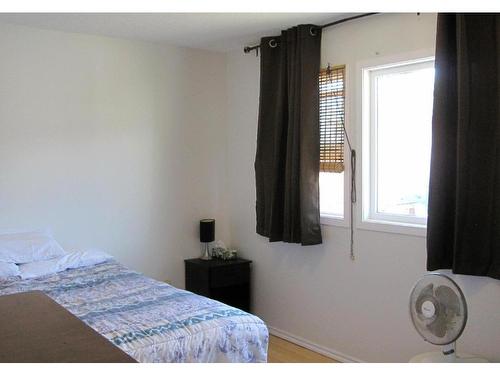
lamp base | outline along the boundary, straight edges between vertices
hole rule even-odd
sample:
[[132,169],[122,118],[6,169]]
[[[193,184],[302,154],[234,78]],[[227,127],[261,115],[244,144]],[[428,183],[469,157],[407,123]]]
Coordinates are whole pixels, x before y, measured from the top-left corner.
[[204,243],[204,251],[203,255],[199,257],[199,259],[204,260],[211,260],[212,258],[209,252],[209,247],[208,243]]

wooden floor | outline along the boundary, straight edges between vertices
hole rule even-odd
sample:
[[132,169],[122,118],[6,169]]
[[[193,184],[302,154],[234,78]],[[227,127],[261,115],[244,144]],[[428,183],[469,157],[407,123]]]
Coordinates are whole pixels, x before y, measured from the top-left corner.
[[272,335],[270,335],[268,351],[268,363],[336,363],[337,361],[285,340]]

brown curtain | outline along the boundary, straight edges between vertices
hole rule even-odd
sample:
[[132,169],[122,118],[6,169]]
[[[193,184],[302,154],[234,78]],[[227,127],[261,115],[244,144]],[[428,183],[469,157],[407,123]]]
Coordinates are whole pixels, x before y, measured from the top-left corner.
[[453,273],[488,276],[500,279],[500,123],[499,112],[500,98],[499,94],[500,78],[500,16],[496,14],[440,14],[438,18],[436,48],[436,70],[434,96],[433,131],[427,238],[427,270],[452,269]]
[[319,197],[319,88],[318,79],[320,67],[321,30],[313,25],[300,25],[282,32],[281,36],[261,38],[261,73],[257,149],[255,161],[257,232],[273,241],[280,241],[310,245],[322,243],[320,224]]

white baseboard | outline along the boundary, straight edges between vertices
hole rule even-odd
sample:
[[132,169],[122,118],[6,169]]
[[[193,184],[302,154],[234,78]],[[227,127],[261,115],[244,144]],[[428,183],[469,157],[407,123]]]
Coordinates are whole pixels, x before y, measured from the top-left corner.
[[322,346],[311,342],[305,339],[276,328],[268,326],[269,333],[273,335],[281,338],[303,347],[338,361],[346,363],[355,363],[364,362],[359,359]]

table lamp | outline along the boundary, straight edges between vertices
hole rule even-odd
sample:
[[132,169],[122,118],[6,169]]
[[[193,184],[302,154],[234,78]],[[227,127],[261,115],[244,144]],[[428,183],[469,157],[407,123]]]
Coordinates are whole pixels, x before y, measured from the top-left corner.
[[210,260],[211,256],[209,252],[209,243],[214,241],[215,227],[215,219],[201,219],[200,222],[200,241],[203,245],[204,252],[200,259],[206,260]]

